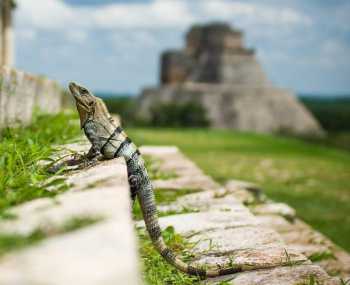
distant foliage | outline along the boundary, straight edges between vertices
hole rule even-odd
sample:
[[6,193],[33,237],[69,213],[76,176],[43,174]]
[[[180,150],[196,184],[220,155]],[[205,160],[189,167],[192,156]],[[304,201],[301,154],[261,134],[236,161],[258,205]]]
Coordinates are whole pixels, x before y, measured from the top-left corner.
[[[149,122],[140,121],[136,118],[138,117],[136,97],[125,96],[121,97],[102,97],[111,113],[116,113],[120,115],[124,125],[144,125],[168,127],[205,127],[209,125],[206,111],[203,106],[196,102],[180,103],[157,103],[151,110],[151,118]],[[324,98],[316,97],[302,97],[301,100],[317,119],[325,130],[329,132],[350,131],[350,97],[345,97],[332,99],[331,97]]]
[[168,127],[205,127],[209,126],[209,122],[206,111],[202,105],[196,102],[178,103],[158,103],[153,106],[150,111],[150,118],[148,121],[140,120],[138,117],[137,105],[136,98],[127,96],[123,97],[102,97],[111,113],[116,113],[120,115],[122,120],[122,125],[135,126],[145,126]]
[[346,97],[336,98],[333,99],[329,97],[325,98],[321,98],[317,97],[316,98],[310,97],[305,97],[301,99],[306,106],[310,110],[321,124],[323,128],[330,132],[337,131],[350,131],[350,97]]
[[117,114],[121,116],[122,124],[125,125],[135,125],[136,119],[136,100],[134,97],[128,96],[125,96],[121,97],[102,97],[107,106],[109,111],[113,113]]
[[151,108],[151,116],[150,123],[152,126],[169,127],[205,127],[209,126],[209,121],[206,114],[206,111],[202,105],[196,102],[188,102],[186,103],[159,103],[155,105]]

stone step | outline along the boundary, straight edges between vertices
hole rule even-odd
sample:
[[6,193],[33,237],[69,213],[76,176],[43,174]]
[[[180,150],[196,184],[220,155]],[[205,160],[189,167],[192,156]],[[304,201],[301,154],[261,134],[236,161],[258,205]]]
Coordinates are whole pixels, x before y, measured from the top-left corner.
[[177,148],[172,146],[164,146],[160,147],[152,146],[141,146],[140,149],[141,153],[146,156],[151,156],[156,159],[160,161],[161,169],[165,172],[169,172],[173,173],[178,177],[164,180],[158,180],[152,181],[154,188],[180,189],[186,188],[191,189],[197,189],[208,190],[221,187],[209,177],[203,174],[203,173],[193,162],[186,158],[183,154],[179,152]]
[[[164,147],[141,148],[141,152],[161,160],[160,167],[163,171],[177,172],[177,179],[168,179],[154,183],[155,187],[176,189],[193,187],[190,175],[197,181],[208,181],[203,183],[198,183],[198,189],[203,191],[190,194],[181,197],[169,205],[160,206],[161,211],[178,211],[180,214],[173,215],[160,218],[160,224],[163,230],[169,226],[174,227],[175,231],[185,237],[194,246],[190,250],[193,265],[201,265],[210,268],[229,268],[236,265],[245,272],[207,281],[207,284],[218,284],[218,280],[234,279],[228,284],[275,284],[284,285],[309,284],[304,282],[315,282],[310,284],[340,284],[338,278],[331,278],[319,265],[311,265],[311,261],[307,259],[303,252],[307,253],[305,248],[298,247],[294,244],[287,244],[283,238],[283,233],[288,233],[291,229],[290,225],[295,219],[295,211],[286,205],[268,200],[257,185],[241,181],[231,181],[223,187],[214,182],[200,171],[196,165],[191,162],[174,148]],[[293,230],[302,228],[302,224],[298,221],[293,224]],[[194,209],[194,213],[181,214],[185,208],[187,212]],[[186,171],[178,171],[182,165],[186,165]],[[270,224],[271,219],[276,223]],[[139,221],[138,226],[143,224]],[[244,204],[249,205],[248,209]]]
[[[350,254],[336,245],[329,239],[296,217],[294,209],[283,203],[276,203],[272,201],[265,201],[253,204],[250,208],[261,224],[272,228],[279,233],[284,241],[289,247],[302,253],[313,260],[315,264],[319,265],[331,275],[340,277],[344,280],[350,280]],[[237,187],[236,181],[230,181],[224,186],[238,199],[244,202],[251,201],[251,191],[248,189],[244,190],[244,187]],[[245,191],[245,194],[241,194]]]

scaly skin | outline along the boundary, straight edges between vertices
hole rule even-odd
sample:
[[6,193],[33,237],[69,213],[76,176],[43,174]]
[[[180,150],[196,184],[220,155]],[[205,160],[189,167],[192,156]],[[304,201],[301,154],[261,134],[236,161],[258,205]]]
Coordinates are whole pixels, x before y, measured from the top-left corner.
[[137,197],[141,207],[146,228],[155,247],[165,260],[181,271],[189,274],[199,276],[203,278],[208,277],[213,277],[242,271],[238,268],[233,268],[218,270],[206,270],[202,268],[191,266],[185,263],[174,254],[172,250],[167,247],[162,237],[158,219],[152,184],[150,180],[141,155],[137,148],[127,136],[120,126],[115,123],[111,117],[103,101],[90,93],[87,89],[73,82],[69,84],[69,88],[76,102],[77,109],[80,116],[81,126],[84,130],[86,136],[92,145],[87,157],[94,165],[94,161],[101,159],[112,159],[118,157],[123,157],[126,162],[131,194],[133,200]]

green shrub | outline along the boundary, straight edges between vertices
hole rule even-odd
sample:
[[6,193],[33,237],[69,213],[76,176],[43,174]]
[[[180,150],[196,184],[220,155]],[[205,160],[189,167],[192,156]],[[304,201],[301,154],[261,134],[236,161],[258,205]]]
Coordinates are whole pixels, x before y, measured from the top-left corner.
[[159,103],[153,106],[150,111],[151,114],[150,123],[153,126],[168,127],[205,127],[209,126],[209,121],[206,114],[206,111],[202,105],[198,103],[194,102],[189,102],[185,103]]
[[137,111],[136,113],[136,101],[134,97],[126,96],[122,96],[124,97],[102,97],[107,106],[108,109],[110,113],[114,113],[120,115],[122,122],[123,125],[135,125]]
[[46,159],[54,152],[53,145],[65,143],[81,133],[77,123],[77,113],[65,113],[53,115],[35,115],[31,125],[26,127],[8,128],[0,131],[0,218],[9,217],[4,211],[8,208],[30,200],[42,197],[52,197],[61,191],[51,192],[45,189],[54,183],[58,186],[60,185],[59,189],[64,190],[66,187],[61,179],[56,179],[48,184],[43,183],[50,176],[44,167],[40,166],[39,161]]
[[345,97],[327,97],[323,98],[319,97],[302,97],[301,100],[317,119],[325,130],[333,132],[336,131],[350,131],[350,97],[343,96]]

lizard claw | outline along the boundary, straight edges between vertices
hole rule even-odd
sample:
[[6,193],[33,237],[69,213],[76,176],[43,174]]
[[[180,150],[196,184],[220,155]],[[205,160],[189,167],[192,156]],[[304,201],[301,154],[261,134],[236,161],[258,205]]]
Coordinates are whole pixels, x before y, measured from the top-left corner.
[[94,159],[84,159],[80,168],[81,169],[90,168],[97,165],[98,163],[98,159],[96,158],[92,158]]

